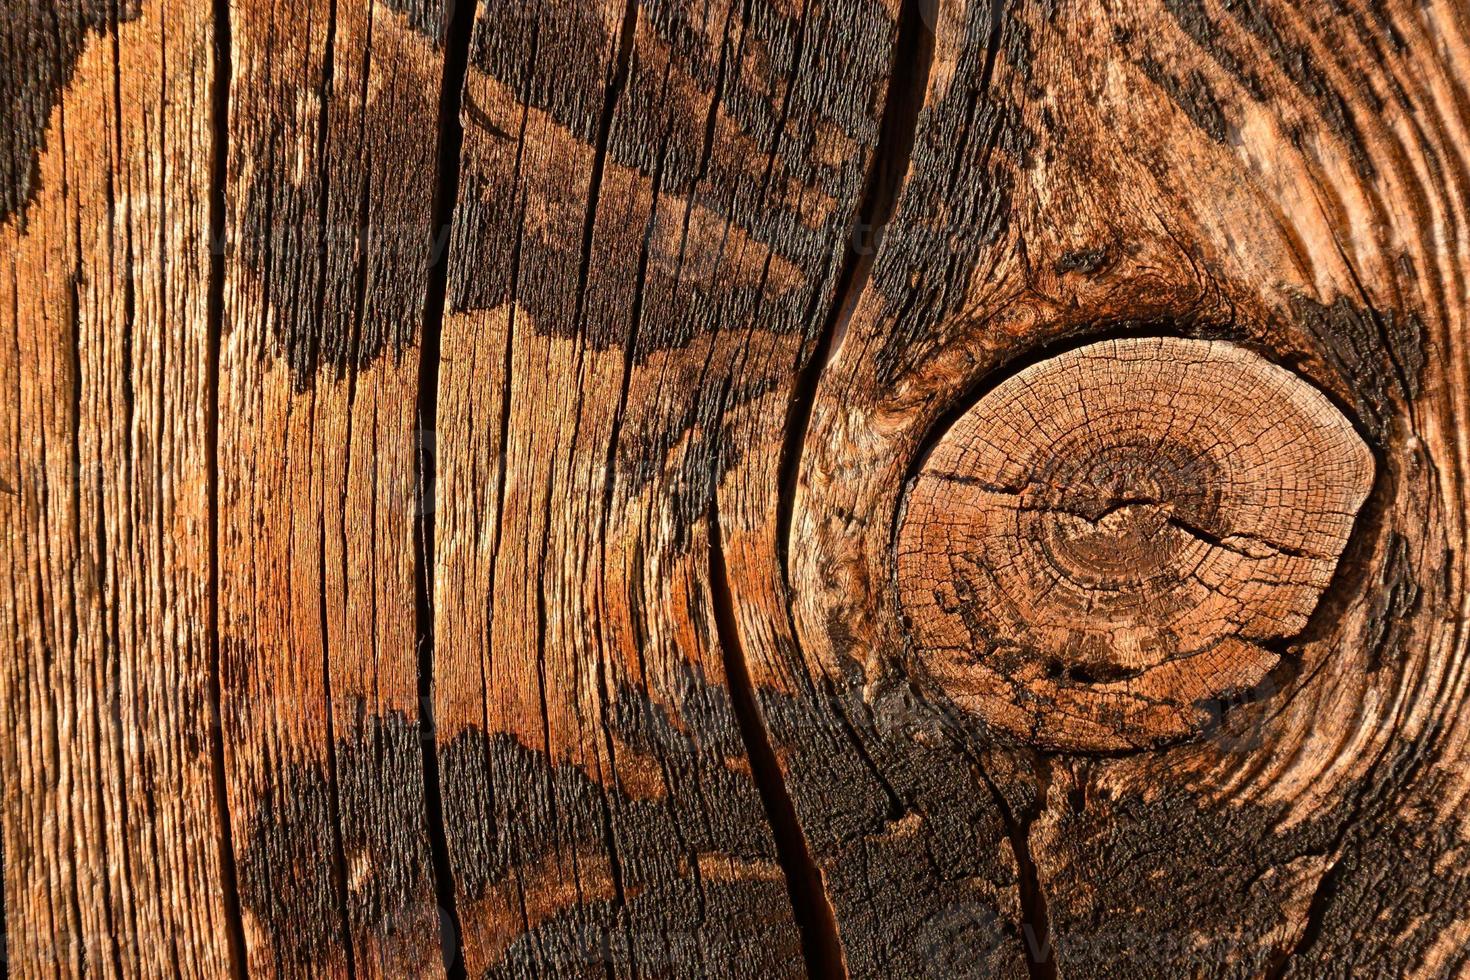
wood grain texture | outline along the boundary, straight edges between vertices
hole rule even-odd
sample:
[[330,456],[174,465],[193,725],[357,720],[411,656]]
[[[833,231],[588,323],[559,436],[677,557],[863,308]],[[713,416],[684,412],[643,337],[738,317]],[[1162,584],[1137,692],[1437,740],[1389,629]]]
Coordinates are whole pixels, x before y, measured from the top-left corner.
[[5,162],[0,168],[0,230],[5,270],[0,276],[0,398],[0,503],[6,583],[0,603],[3,800],[5,963],[12,976],[220,976],[230,969],[229,928],[211,759],[218,746],[209,704],[209,332],[208,328],[211,22],[208,4],[165,1],[132,4],[7,3],[0,32]]
[[0,23],[0,317],[0,512],[8,576],[0,598],[2,976],[472,976],[1165,977],[1470,976],[1470,716],[1466,712],[1466,456],[1470,449],[1470,13],[1456,0],[10,0]]
[[230,5],[231,48],[226,195],[228,207],[219,419],[220,646],[227,772],[239,868],[240,901],[252,975],[397,976],[441,969],[441,949],[429,847],[419,726],[416,604],[418,336],[425,315],[430,265],[444,242],[432,226],[439,87],[443,73],[440,7],[336,0],[299,4],[241,0]]

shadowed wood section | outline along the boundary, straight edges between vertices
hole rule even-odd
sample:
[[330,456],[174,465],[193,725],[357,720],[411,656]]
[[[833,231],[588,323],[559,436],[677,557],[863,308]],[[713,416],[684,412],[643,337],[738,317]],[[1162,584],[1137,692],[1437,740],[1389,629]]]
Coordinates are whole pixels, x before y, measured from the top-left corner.
[[208,336],[211,20],[208,3],[163,1],[143,3],[7,3],[0,33],[0,91],[4,92],[0,209],[0,535],[6,580],[0,595],[0,766],[3,770],[4,964],[12,976],[222,976],[230,972],[229,923],[210,759],[218,744],[209,714]]
[[1372,483],[1373,458],[1340,411],[1302,380],[1238,347],[1216,342],[1163,338],[1107,341],[1043,361],[1002,382],[941,436],[910,492],[898,534],[898,596],[913,632],[915,671],[937,685],[937,695],[984,719],[990,728],[1047,749],[1108,751],[1153,746],[1197,731],[1213,718],[1205,703],[1249,691],[1278,663],[1277,655],[1259,644],[1300,633],[1326,586]]
[[[714,499],[757,430],[778,436],[794,381],[834,300],[844,245],[870,174],[893,45],[893,12],[879,3],[615,2],[482,5],[464,93],[464,147],[439,380],[434,669],[444,812],[470,975],[793,976],[803,973],[802,940],[775,839],[732,698],[712,565]],[[763,507],[774,508],[775,467],[766,470]]]
[[429,266],[445,243],[431,225],[442,45],[440,4],[330,0],[306,3],[236,0],[230,4],[232,73],[229,95],[224,332],[219,373],[219,581],[222,712],[242,911],[251,975],[399,976],[443,969],[427,831],[419,727],[415,560],[418,332],[425,314]]

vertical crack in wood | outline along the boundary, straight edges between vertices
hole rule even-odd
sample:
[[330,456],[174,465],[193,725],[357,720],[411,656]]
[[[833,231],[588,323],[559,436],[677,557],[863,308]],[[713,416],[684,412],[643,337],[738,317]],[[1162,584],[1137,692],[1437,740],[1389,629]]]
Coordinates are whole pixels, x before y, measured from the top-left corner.
[[820,871],[810,851],[756,701],[756,696],[740,640],[724,554],[717,496],[712,497],[710,517],[710,587],[717,634],[723,657],[732,706],[762,803],[771,826],[779,860],[786,878],[809,976],[821,980],[847,976],[836,920]]
[[1281,952],[1266,974],[1267,980],[1280,980],[1289,973],[1294,962],[1315,945],[1321,935],[1327,909],[1336,893],[1341,867],[1340,855],[1327,869],[1314,890],[1308,906],[1305,925],[1297,942],[1288,950]]
[[[872,164],[827,318],[798,375],[789,403],[778,469],[776,550],[793,641],[797,644],[789,563],[791,529],[800,465],[818,385],[871,274],[879,230],[891,220],[910,161],[934,54],[934,0],[904,0],[898,22],[890,78]],[[740,641],[725,562],[716,495],[711,512],[711,590],[733,706],[788,883],[811,977],[847,977],[847,969],[834,910],[820,870],[810,850],[765,725]]]
[[[606,87],[599,117],[584,218],[573,321],[585,335],[586,300],[592,266],[592,255],[600,198],[617,106],[629,82],[640,10],[639,0],[626,0],[620,25],[612,77]],[[625,344],[624,368],[609,443],[600,548],[605,556],[605,535],[613,494],[614,463],[630,381],[646,273],[646,256],[658,203],[665,144],[661,145],[653,182],[652,212],[643,242],[629,334]],[[553,745],[546,649],[549,624],[547,609],[546,563],[537,566],[536,597],[536,660],[543,738],[546,752],[551,755]],[[616,908],[627,909],[629,898],[607,790],[605,786],[599,791],[602,829],[607,847],[608,871]],[[548,553],[552,525],[552,495],[547,495],[542,512],[541,553]],[[570,446],[577,444],[586,392],[578,386]],[[631,917],[622,922],[634,974],[639,973]],[[546,794],[553,823],[557,822],[557,796],[552,785],[552,773],[546,772]],[[596,670],[600,700],[604,711],[611,710],[604,670]],[[604,724],[605,745],[611,769],[617,771],[613,741]],[[512,357],[508,345],[505,378],[508,410]],[[504,465],[502,469],[497,522],[503,517]],[[585,350],[578,350],[577,373],[581,377]],[[508,413],[502,423],[502,447],[509,430]],[[539,26],[531,47],[534,53],[539,45]],[[518,231],[516,275],[518,279],[520,235]],[[522,913],[527,929],[531,928],[523,901]],[[615,971],[610,961],[605,965],[609,978]],[[512,289],[512,297],[518,296],[518,284]],[[520,137],[523,147],[525,116]]]
[[[149,796],[147,820],[155,874],[162,872],[157,857],[164,853],[163,842],[159,836],[159,817],[155,799]],[[167,55],[168,28],[166,23],[160,26],[160,75],[162,79],[170,79],[172,70]],[[160,113],[156,122],[156,136],[161,153],[167,158],[169,128],[164,113]],[[164,222],[158,222],[154,244],[158,255],[168,255],[168,230]],[[165,262],[157,268],[159,295],[170,295],[169,264]],[[153,410],[156,418],[165,418],[166,398],[163,384],[155,390]],[[175,961],[181,958],[178,937],[169,936],[170,954]],[[167,104],[168,86],[166,81],[160,84],[160,100]],[[161,546],[166,535],[160,534],[156,540]],[[120,87],[115,96],[121,104]],[[129,302],[134,303],[130,285]],[[205,283],[207,301],[208,279]],[[128,264],[132,265],[131,250]],[[130,321],[132,315],[130,304]]]
[[[1032,980],[1056,980],[1059,970],[1051,945],[1049,914],[1045,893],[1040,884],[1039,874],[1030,847],[1030,829],[1045,803],[1045,779],[1038,779],[1036,810],[1019,817],[988,773],[976,763],[976,770],[989,789],[1003,820],[1016,865],[1021,916],[1021,934],[1025,962]],[[1039,764],[1048,765],[1044,759]]]
[[576,302],[573,323],[582,324],[591,264],[591,256],[600,196],[616,106],[629,78],[639,11],[638,0],[627,0],[620,32],[614,75],[607,89],[599,123],[589,184],[588,199],[584,222]]
[[935,41],[933,32],[934,0],[903,0],[891,72],[877,145],[860,209],[848,245],[834,300],[820,335],[798,377],[789,407],[778,477],[777,548],[783,583],[790,595],[789,548],[793,512],[802,455],[820,376],[838,349],[848,321],[868,283],[882,228],[891,221],[910,161],[931,68]]
[[[330,663],[330,648],[326,640],[328,633],[327,588],[323,569],[319,583],[319,623],[323,638],[322,661],[327,753],[326,757],[327,773],[328,805],[330,813],[333,881],[341,927],[341,938],[345,955],[345,970],[348,980],[353,980],[356,974],[347,880],[348,868],[345,852],[338,773]],[[324,521],[319,524],[319,553],[325,553],[326,526]]]
[[[108,13],[112,79],[111,93],[114,128],[110,149],[114,157],[103,190],[107,211],[108,261],[116,267],[119,221],[121,225],[123,307],[119,333],[119,384],[125,430],[121,448],[129,493],[137,485],[134,478],[135,450],[133,442],[136,402],[133,380],[133,337],[136,324],[135,266],[131,222],[131,195],[125,192],[120,203],[117,184],[123,168],[120,31],[122,17],[116,0],[112,0]],[[107,602],[100,620],[100,646],[110,686],[105,691],[110,703],[106,714],[112,731],[113,764],[119,776],[127,771],[123,734],[121,730],[122,675],[118,602]],[[107,540],[105,466],[98,465],[94,474],[95,517],[94,536],[97,558],[94,570],[97,588],[105,594],[111,592],[112,559]],[[114,969],[121,975],[123,967],[123,944],[138,941],[136,903],[128,902],[124,913],[131,937],[119,936],[119,923],[111,921],[113,913],[108,909]],[[100,708],[101,697],[94,697],[94,727],[99,761],[102,756],[103,724]],[[134,881],[130,847],[120,848],[119,860],[125,881]],[[122,840],[130,836],[128,806],[120,806],[117,819]],[[96,768],[99,806],[104,807],[103,773],[100,765]],[[102,695],[100,670],[98,693]]]
[[[348,868],[345,853],[337,762],[337,744],[335,732],[325,573],[324,565],[319,571],[319,626],[322,638],[322,679],[325,708],[327,789],[331,836],[333,883],[338,906],[346,976],[351,980],[357,975],[347,883]],[[337,17],[337,0],[330,0],[325,34],[326,39],[318,114],[317,161],[326,160],[334,82]],[[318,249],[317,294],[315,298],[315,316],[318,324],[324,321],[328,248],[323,242]],[[328,204],[330,195],[331,169],[323,166],[318,197],[317,227],[328,228]],[[314,331],[311,336],[311,349],[308,362],[311,372],[320,364],[321,331]],[[325,554],[326,521],[319,519],[319,554]]]
[[[371,179],[372,175],[371,156],[362,158],[362,171],[359,183],[357,250],[354,278],[354,301],[351,335],[347,341],[347,360],[348,400],[347,423],[348,427],[347,448],[350,459],[351,429],[354,412],[358,367],[364,362],[361,356],[361,334],[367,306],[368,262],[372,239]],[[367,10],[362,75],[357,99],[364,109],[359,119],[358,136],[359,154],[368,144],[367,122],[369,117],[366,108],[371,98],[370,83],[372,75],[374,16],[375,5],[370,3]],[[347,491],[345,484],[341,492],[343,502],[342,513],[347,514],[346,500]],[[345,545],[346,528],[343,522],[344,562],[348,550]]]
[[206,434],[208,536],[210,544],[207,596],[207,632],[209,647],[208,692],[211,733],[211,773],[218,826],[222,889],[232,978],[246,977],[246,950],[239,895],[237,864],[227,787],[221,702],[222,685],[219,622],[220,545],[218,491],[219,477],[219,374],[223,328],[226,243],[225,192],[227,173],[229,103],[232,69],[230,0],[213,0],[213,76],[211,80],[211,139],[209,221],[209,275],[207,299],[207,347],[206,370],[207,425]]
[[[79,682],[81,631],[83,627],[80,597],[90,590],[102,591],[104,583],[94,579],[105,574],[105,554],[99,555],[97,564],[89,569],[82,569],[83,546],[81,485],[84,473],[81,455],[83,407],[82,388],[81,285],[85,280],[82,246],[83,236],[82,219],[79,209],[75,220],[73,268],[70,278],[69,324],[71,335],[68,367],[71,385],[70,471],[67,478],[70,508],[70,533],[73,559],[70,573],[72,580],[67,606],[67,636],[71,644],[70,666],[73,673],[73,689],[79,692],[87,687]],[[107,932],[106,940],[114,969],[120,970],[111,875],[101,875],[100,880],[100,899]],[[93,758],[100,759],[102,752],[101,717],[98,702],[101,693],[93,687],[90,715]],[[100,766],[93,766],[91,794],[99,822],[106,822],[105,789]],[[109,868],[112,862],[105,828],[97,837],[97,848],[102,865]],[[80,924],[83,905],[78,882],[73,880],[72,897]],[[83,943],[78,960],[82,972],[92,972],[87,944]],[[94,581],[81,580],[82,575],[89,575]],[[102,549],[102,542],[94,542],[94,548]],[[105,647],[106,637],[100,637],[101,644]]]
[[435,614],[433,602],[435,543],[434,508],[436,481],[436,434],[442,327],[446,303],[450,232],[459,191],[463,131],[460,114],[478,0],[446,0],[443,24],[444,61],[439,103],[436,179],[431,220],[431,252],[423,325],[420,338],[417,420],[415,435],[416,497],[419,518],[415,543],[416,627],[420,739],[426,822],[440,928],[441,953],[447,976],[453,980],[465,977],[455,885],[446,835],[433,705]]
[[[626,337],[618,403],[613,416],[605,463],[602,517],[598,534],[601,566],[607,568],[607,533],[612,513],[616,483],[616,461],[636,358],[636,349],[642,318],[650,248],[655,234],[668,142],[667,132],[660,143],[652,177],[649,215],[641,241],[628,332]],[[588,279],[597,205],[617,101],[629,78],[639,8],[636,0],[628,0],[620,30],[615,75],[606,95],[598,134],[584,236],[576,322],[585,335],[585,289]],[[605,838],[614,897],[619,908],[626,908],[628,902],[622,858],[619,853],[607,788],[603,787],[599,793],[603,833]],[[604,717],[615,708],[607,684],[606,663],[599,663],[596,671],[600,704]],[[617,764],[615,743],[609,723],[602,726],[609,767],[616,783]],[[631,915],[622,921],[632,967],[637,973],[638,961]],[[510,360],[507,356],[505,379],[509,390]],[[507,417],[501,436],[509,433]],[[720,83],[717,79],[715,99],[719,98]],[[611,962],[607,966],[608,976],[614,973]],[[546,706],[543,674],[543,713]],[[579,394],[578,417],[582,413]],[[544,656],[540,661],[544,672]]]

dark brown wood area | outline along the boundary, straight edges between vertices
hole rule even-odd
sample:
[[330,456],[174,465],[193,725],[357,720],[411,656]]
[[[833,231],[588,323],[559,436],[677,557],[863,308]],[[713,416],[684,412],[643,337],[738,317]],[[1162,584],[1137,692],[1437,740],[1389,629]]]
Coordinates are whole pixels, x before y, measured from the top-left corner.
[[1470,657],[1466,636],[1470,393],[1470,7],[1445,0],[3,0],[0,15],[0,521],[6,577],[0,585],[0,977],[1470,977]]

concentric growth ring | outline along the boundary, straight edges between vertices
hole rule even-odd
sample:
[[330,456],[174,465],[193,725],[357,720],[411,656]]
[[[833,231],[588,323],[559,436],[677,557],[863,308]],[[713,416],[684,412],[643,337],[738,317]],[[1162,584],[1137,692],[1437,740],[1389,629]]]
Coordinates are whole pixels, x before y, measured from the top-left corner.
[[1260,642],[1299,633],[1327,585],[1373,479],[1373,458],[1350,424],[1321,393],[1292,373],[1230,343],[1151,337],[1098,343],[1031,366],[999,385],[942,435],[909,493],[898,536],[898,591],[921,674],[956,703],[1000,731],[1044,748],[1073,751],[1114,751],[1158,745],[1195,732],[1210,717],[1200,703],[1257,685],[1278,660]]

